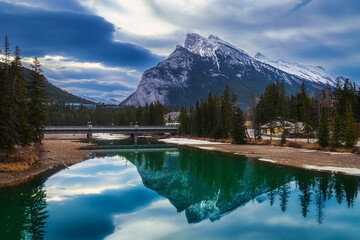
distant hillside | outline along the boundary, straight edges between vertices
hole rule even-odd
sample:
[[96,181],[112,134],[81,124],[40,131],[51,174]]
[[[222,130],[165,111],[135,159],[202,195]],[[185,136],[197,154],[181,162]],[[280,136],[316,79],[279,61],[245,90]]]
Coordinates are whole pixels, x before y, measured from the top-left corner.
[[51,84],[48,80],[45,88],[48,95],[50,99],[48,100],[51,102],[68,102],[87,103],[93,103],[93,102],[82,98],[72,94],[52,84]]
[[[82,98],[68,92],[56,86],[51,83],[46,79],[46,82],[45,89],[49,98],[49,102],[60,102],[64,103],[68,102],[87,103],[94,103],[94,102]],[[26,68],[24,68],[24,73],[26,78],[28,78],[30,71],[30,69]],[[4,64],[5,63],[0,63],[0,65]]]
[[[87,103],[93,103],[93,102],[82,98],[68,92],[56,86],[51,83],[46,79],[46,84],[45,88],[48,96],[49,96],[49,102],[60,102],[64,103],[68,102]],[[24,73],[26,77],[28,77],[30,72],[30,69],[26,68],[24,68]]]

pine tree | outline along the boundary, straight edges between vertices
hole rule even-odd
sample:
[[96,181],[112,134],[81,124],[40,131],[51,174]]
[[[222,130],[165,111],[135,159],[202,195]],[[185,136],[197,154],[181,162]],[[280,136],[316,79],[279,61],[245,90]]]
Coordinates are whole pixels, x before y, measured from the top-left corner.
[[26,97],[26,86],[25,77],[23,73],[23,67],[21,62],[20,51],[17,45],[16,47],[15,52],[15,57],[11,64],[9,68],[9,78],[11,81],[11,95],[12,117],[11,119],[12,123],[12,135],[14,136],[16,144],[26,145],[30,143],[32,139],[31,133],[31,127],[28,121],[29,116],[28,101]]
[[342,124],[341,119],[338,113],[336,107],[334,110],[332,121],[332,127],[333,129],[332,133],[331,142],[332,147],[340,147],[341,145],[342,133],[343,129],[342,128]]
[[190,121],[190,133],[192,137],[195,134],[196,130],[196,111],[192,105],[190,105],[189,115]]
[[14,150],[15,141],[11,133],[11,125],[12,111],[10,99],[11,92],[10,87],[10,83],[8,73],[10,54],[9,43],[7,37],[5,37],[4,51],[3,55],[3,59],[4,64],[0,65],[0,152],[9,153],[13,152]]
[[246,137],[245,130],[246,132],[245,124],[245,120],[244,115],[241,109],[237,106],[236,107],[235,105],[234,110],[232,125],[232,134],[233,142],[237,144],[242,144],[246,142]]
[[200,105],[199,101],[197,101],[196,104],[196,117],[195,130],[195,134],[197,137],[201,137],[202,135],[202,117]]
[[183,106],[180,111],[179,119],[180,125],[179,131],[180,135],[184,135],[189,134],[189,124],[190,122],[189,115],[185,107]]
[[231,128],[231,112],[232,110],[230,98],[230,90],[228,85],[226,85],[224,90],[223,95],[221,98],[221,125],[222,137],[224,138],[228,138]]
[[282,133],[281,136],[281,145],[284,145],[286,142],[286,129],[284,128]]
[[357,142],[357,132],[355,124],[356,124],[353,114],[352,109],[351,103],[348,100],[346,103],[346,108],[344,126],[344,135],[345,147],[349,148],[354,146]]
[[223,129],[222,128],[221,109],[221,101],[219,96],[217,92],[214,97],[214,127],[211,132],[210,136],[213,138],[218,139],[222,137],[222,133]]
[[357,123],[360,123],[360,87],[359,87],[357,92],[356,93],[356,105],[354,107],[354,117]]
[[46,122],[47,113],[46,110],[46,103],[45,105],[46,98],[45,89],[44,89],[46,81],[42,71],[40,62],[36,57],[33,62],[30,66],[31,70],[28,83],[27,88],[29,103],[29,112],[30,110],[29,118],[29,122],[32,128],[33,134],[33,142],[41,142],[44,132],[44,126]]
[[325,112],[324,108],[322,108],[319,121],[317,137],[318,137],[318,142],[321,147],[327,147],[329,143],[329,129],[328,125],[327,116]]

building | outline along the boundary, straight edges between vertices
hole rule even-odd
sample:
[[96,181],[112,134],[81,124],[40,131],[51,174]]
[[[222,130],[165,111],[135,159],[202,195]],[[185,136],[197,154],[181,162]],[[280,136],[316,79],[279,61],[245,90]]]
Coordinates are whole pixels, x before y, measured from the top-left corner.
[[164,121],[167,122],[174,122],[172,123],[176,122],[174,123],[178,122],[178,119],[180,115],[180,112],[171,112],[164,115]]
[[89,110],[96,110],[97,105],[96,104],[92,104],[76,103],[65,103],[65,106],[70,106],[71,110],[72,109],[78,110],[83,107],[84,108],[88,109]]
[[[284,127],[283,124],[279,121],[273,121],[275,122],[265,124],[261,126],[262,132],[263,134],[267,135],[278,136],[283,134],[284,130],[285,129],[288,134],[302,133],[304,128],[304,124],[302,122],[298,122],[295,126],[295,124],[288,121],[284,121]],[[273,130],[272,134],[271,132],[271,127]]]

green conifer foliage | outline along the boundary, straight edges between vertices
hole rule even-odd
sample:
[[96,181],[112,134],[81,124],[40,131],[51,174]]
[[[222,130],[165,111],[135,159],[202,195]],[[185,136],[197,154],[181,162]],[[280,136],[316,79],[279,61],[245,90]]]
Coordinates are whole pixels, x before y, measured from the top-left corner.
[[333,114],[332,123],[332,128],[331,145],[333,147],[340,147],[341,145],[342,133],[343,131],[342,126],[342,122],[340,117],[336,108],[335,109]]
[[29,108],[30,112],[29,117],[29,122],[32,127],[33,134],[33,141],[40,142],[43,136],[44,132],[44,128],[46,121],[47,115],[46,100],[46,96],[44,87],[45,87],[46,80],[43,74],[39,60],[36,57],[33,62],[30,66],[31,70],[27,87],[29,103]]
[[11,111],[9,95],[9,85],[7,81],[6,80],[5,73],[4,69],[0,66],[0,152],[9,153],[10,153],[14,150],[14,146],[15,142],[14,139],[11,134],[11,125],[10,118],[12,114]]
[[179,132],[180,135],[186,135],[190,133],[190,125],[189,127],[190,121],[189,114],[184,106],[183,106],[180,111],[179,120],[180,123]]
[[32,133],[30,124],[28,123],[29,113],[28,105],[28,101],[26,97],[26,86],[25,77],[23,73],[23,67],[21,62],[20,51],[17,45],[15,51],[15,57],[11,64],[9,68],[9,78],[11,81],[11,101],[12,113],[11,120],[12,124],[11,127],[12,135],[14,136],[16,144],[22,145],[26,145],[30,143],[32,139]]
[[242,144],[246,142],[246,135],[245,130],[246,132],[245,124],[245,120],[244,115],[241,109],[237,106],[235,106],[233,111],[232,126],[232,134],[233,142],[238,144]]
[[12,123],[11,121],[12,115],[12,111],[10,98],[11,92],[11,84],[10,84],[8,71],[9,69],[10,49],[8,40],[6,35],[5,40],[3,56],[3,60],[4,64],[0,65],[0,152],[9,153],[13,152],[14,150],[15,141],[13,136],[11,133],[11,127]]
[[351,103],[348,100],[346,103],[346,108],[344,124],[344,135],[345,147],[349,148],[354,146],[356,144],[357,140],[357,135],[355,123],[356,123],[353,115]]
[[318,138],[318,142],[321,147],[327,147],[329,144],[329,130],[327,116],[324,110],[324,108],[322,108],[319,121],[317,136]]
[[232,109],[230,98],[230,90],[228,85],[226,85],[223,94],[221,98],[221,125],[222,137],[224,138],[228,138],[231,130],[231,119],[232,113],[231,115]]

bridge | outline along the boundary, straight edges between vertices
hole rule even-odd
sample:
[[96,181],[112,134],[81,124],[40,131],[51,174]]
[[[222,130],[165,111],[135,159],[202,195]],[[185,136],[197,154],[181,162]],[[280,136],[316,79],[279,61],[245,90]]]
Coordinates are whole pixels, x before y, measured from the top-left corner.
[[45,126],[45,134],[87,134],[87,138],[91,140],[93,133],[103,133],[124,134],[129,134],[136,141],[138,135],[151,134],[166,134],[177,135],[178,131],[178,127],[158,126],[140,126],[134,125],[136,126]]

